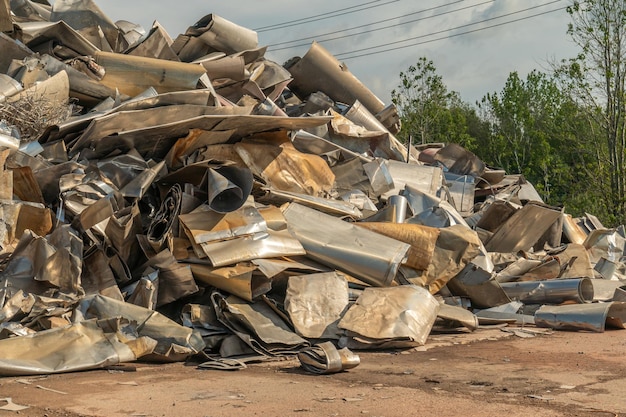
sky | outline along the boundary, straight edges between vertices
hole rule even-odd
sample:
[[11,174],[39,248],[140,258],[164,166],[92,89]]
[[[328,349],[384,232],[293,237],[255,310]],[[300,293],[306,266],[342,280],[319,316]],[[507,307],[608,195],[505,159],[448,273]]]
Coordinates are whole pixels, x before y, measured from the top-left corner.
[[[509,74],[515,70],[523,79],[533,69],[549,72],[551,62],[575,56],[579,50],[566,33],[570,19],[565,9],[570,0],[377,0],[347,0],[340,2],[329,0],[304,1],[300,0],[233,0],[229,1],[195,0],[96,0],[97,5],[114,21],[127,20],[149,29],[157,20],[173,38],[206,15],[212,13],[246,28],[257,30],[260,46],[269,45],[266,58],[281,64],[293,57],[305,55],[314,39],[346,64],[352,73],[387,105],[391,100],[391,92],[400,82],[400,74],[423,57],[432,61],[448,90],[459,92],[463,101],[473,104],[487,94],[501,91]],[[276,25],[292,22],[276,30]]]

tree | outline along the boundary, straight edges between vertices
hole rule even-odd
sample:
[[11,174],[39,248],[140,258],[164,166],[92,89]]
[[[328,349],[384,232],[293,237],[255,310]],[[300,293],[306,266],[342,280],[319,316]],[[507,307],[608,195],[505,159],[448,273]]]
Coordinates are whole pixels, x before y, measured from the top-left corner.
[[583,1],[573,1],[567,10],[572,20],[567,32],[581,48],[580,55],[562,63],[557,72],[569,92],[575,100],[587,109],[585,114],[589,125],[598,128],[597,137],[603,138],[603,143],[597,143],[597,160],[598,168],[608,179],[604,184],[609,213],[613,222],[624,224],[626,220],[626,99],[625,95],[626,59],[626,3],[621,0],[587,0]]
[[585,144],[590,131],[584,119],[580,117],[581,107],[562,92],[554,79],[546,74],[533,70],[525,79],[521,79],[517,72],[510,73],[503,89],[500,93],[487,94],[478,104],[482,117],[490,124],[490,133],[478,139],[479,155],[489,164],[503,168],[510,173],[521,173],[533,183],[544,200],[552,205],[571,205],[579,216],[593,199],[587,200],[578,198],[579,192],[587,192],[589,172],[594,172],[592,148]]
[[438,75],[434,63],[425,57],[420,57],[416,64],[409,67],[407,71],[400,73],[400,85],[395,89],[391,93],[393,103],[398,107],[402,120],[403,129],[399,136],[401,140],[406,142],[409,135],[413,135],[416,143],[447,142],[456,142],[462,144],[470,140],[464,113],[470,110],[463,105],[457,92],[449,92],[440,75]]

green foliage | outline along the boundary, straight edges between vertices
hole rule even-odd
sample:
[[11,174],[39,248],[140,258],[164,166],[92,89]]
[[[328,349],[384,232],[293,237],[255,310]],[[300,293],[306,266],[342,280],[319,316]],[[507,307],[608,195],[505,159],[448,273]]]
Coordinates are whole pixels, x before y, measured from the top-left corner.
[[[392,93],[392,99],[398,108],[402,117],[403,129],[399,137],[405,141],[410,133],[414,139],[413,143],[454,142],[462,145],[482,158],[488,165],[505,169],[509,173],[520,173],[532,182],[548,204],[565,207],[567,212],[575,216],[593,213],[606,222],[613,222],[616,218],[611,215],[610,204],[606,204],[605,191],[606,165],[599,162],[604,151],[597,139],[598,124],[588,117],[589,108],[571,98],[569,92],[552,77],[534,70],[523,80],[516,71],[510,74],[502,91],[487,94],[475,107],[462,101],[458,93],[448,91],[432,62],[424,57],[400,75],[400,85]],[[571,65],[568,71],[580,78],[580,66]]]
[[562,85],[562,90],[566,92],[585,109],[583,115],[593,129],[591,136],[596,148],[596,171],[593,180],[593,188],[601,188],[607,217],[601,219],[607,224],[624,224],[626,220],[626,61],[626,3],[622,0],[586,0],[572,1],[567,10],[572,20],[567,32],[582,51],[573,59],[562,61],[555,71]]
[[473,139],[468,128],[468,118],[472,117],[473,109],[462,102],[457,92],[449,92],[443,81],[441,76],[437,74],[435,64],[425,57],[421,57],[416,64],[409,67],[407,71],[400,73],[400,84],[391,93],[393,103],[398,107],[402,120],[403,129],[398,138],[406,143],[410,134],[413,138],[413,143],[454,142],[471,146]]

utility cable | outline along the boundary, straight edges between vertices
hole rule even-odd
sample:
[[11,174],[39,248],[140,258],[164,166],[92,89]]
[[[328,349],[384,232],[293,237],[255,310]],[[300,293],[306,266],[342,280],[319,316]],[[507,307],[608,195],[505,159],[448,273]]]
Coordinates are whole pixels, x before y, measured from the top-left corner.
[[[348,60],[392,51],[439,41],[477,32],[484,30],[509,24],[552,13],[564,10],[563,8],[556,9],[523,17],[509,21],[500,23],[455,34],[416,43],[386,49],[357,55],[345,56],[339,59]],[[339,58],[342,55],[350,55],[348,54],[359,51],[354,51],[335,55]],[[375,47],[362,49],[361,51],[378,48],[380,45]],[[420,37],[430,36],[437,33],[422,36]]]
[[[553,0],[553,1],[524,9],[489,18],[476,22],[466,24],[452,28],[442,30],[423,35],[412,37],[405,39],[386,43],[373,46],[336,54],[333,54],[337,57],[349,55],[356,53],[389,46],[427,37],[480,24],[505,17],[517,14],[542,7],[563,1],[561,0]],[[561,8],[546,12],[546,14],[563,9]],[[501,26],[508,23],[505,22],[492,27]],[[539,16],[543,13],[532,15],[532,17]],[[478,31],[479,30],[468,31],[467,33]],[[514,20],[511,23],[518,21]]]
[[[392,0],[370,6],[366,6],[371,4],[380,2],[382,0],[376,0],[354,6],[352,6],[308,17],[285,22],[254,29],[252,29],[258,32],[264,32],[271,31],[314,22],[322,20],[336,17],[348,14],[379,7],[400,1],[402,0]],[[355,9],[357,10],[350,10]]]
[[[320,40],[318,42],[327,42],[354,36],[376,32],[382,30],[400,26],[407,24],[425,20],[468,9],[496,1],[494,0],[487,0],[480,3],[452,10],[450,10],[436,14],[382,27],[356,33],[348,34]],[[399,18],[429,11],[463,1],[465,0],[458,0],[458,1],[439,6],[434,7],[387,19],[342,30],[335,31],[291,41],[287,41],[268,45],[269,47],[297,42],[307,40],[315,39],[333,34],[338,33],[382,23]],[[292,45],[279,48],[272,48],[272,51],[276,51],[298,47],[307,46],[308,42],[303,44]]]

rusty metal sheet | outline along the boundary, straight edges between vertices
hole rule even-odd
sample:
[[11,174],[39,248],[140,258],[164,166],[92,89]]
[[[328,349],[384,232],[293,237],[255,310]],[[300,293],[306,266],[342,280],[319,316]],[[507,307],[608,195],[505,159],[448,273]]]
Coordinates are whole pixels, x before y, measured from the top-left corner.
[[363,104],[371,113],[376,114],[382,111],[386,105],[377,97],[350,72],[345,64],[340,62],[328,51],[317,42],[313,42],[308,52],[301,58],[295,59],[285,64],[294,79],[290,88],[303,100],[309,95],[318,91],[324,91],[335,101],[351,104],[357,100]]
[[205,284],[212,286],[250,302],[262,295],[268,292],[271,288],[271,281],[261,274],[256,272],[258,267],[251,263],[242,262],[232,266],[216,267],[200,264],[190,264],[191,271],[195,279]]
[[254,174],[264,179],[270,187],[278,190],[323,197],[328,194],[332,188],[335,176],[323,159],[317,155],[305,154],[296,150],[290,142],[283,143],[278,146],[267,144],[240,142],[234,146],[237,152]]
[[425,226],[408,224],[378,223],[358,222],[357,225],[378,233],[409,244],[411,246],[407,254],[407,258],[403,265],[419,270],[426,270],[433,261],[433,257],[436,250],[436,243],[442,230]]
[[516,252],[520,250],[529,250],[537,241],[561,216],[561,211],[538,203],[531,203],[527,204],[517,211],[503,224],[498,229],[485,245],[486,249],[491,252]]

